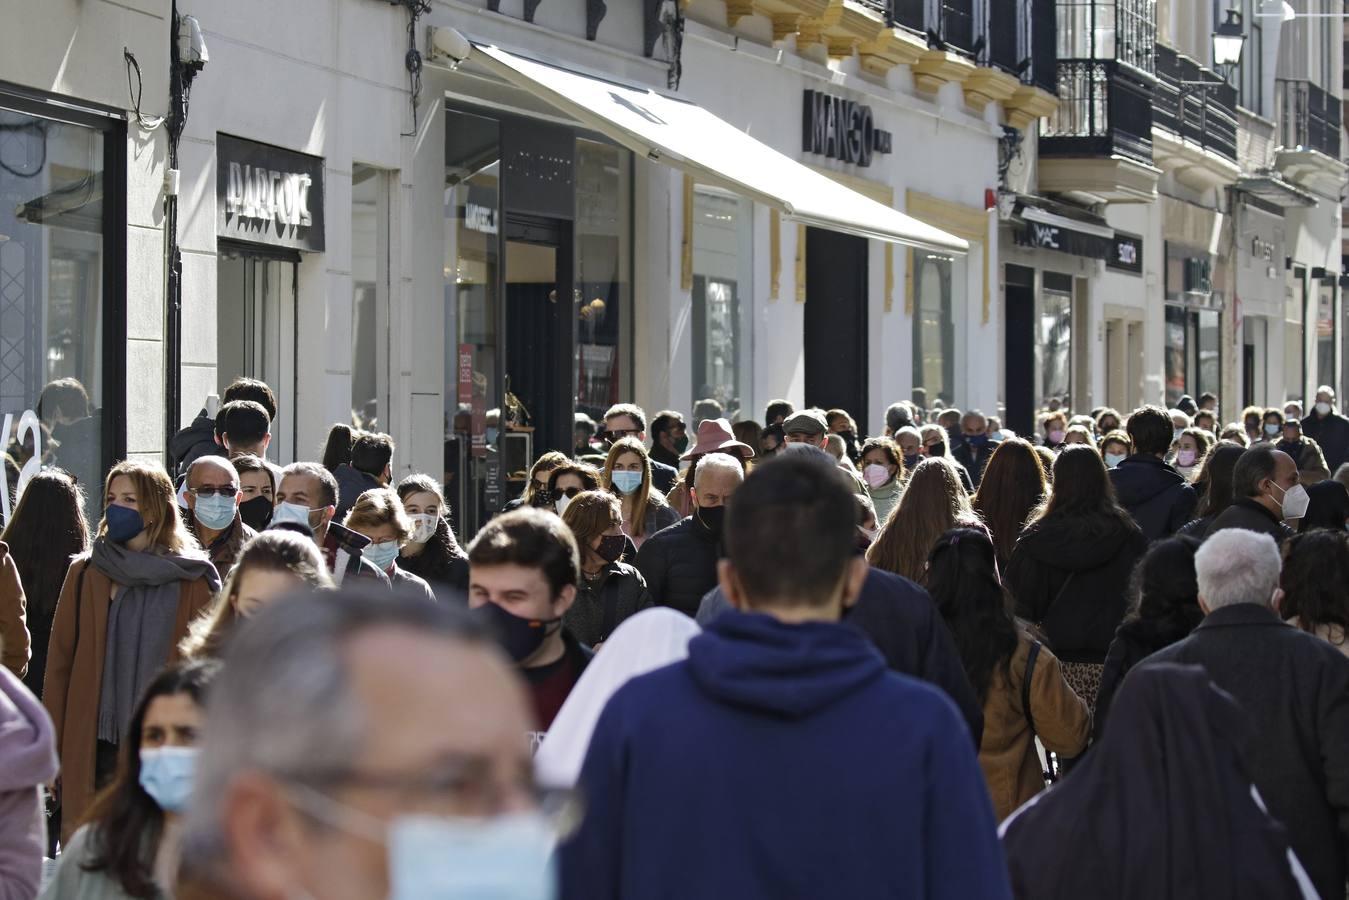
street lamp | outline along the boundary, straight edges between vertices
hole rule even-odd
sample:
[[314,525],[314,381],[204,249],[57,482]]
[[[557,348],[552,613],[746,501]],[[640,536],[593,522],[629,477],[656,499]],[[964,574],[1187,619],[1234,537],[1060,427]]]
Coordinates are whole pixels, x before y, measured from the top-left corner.
[[1213,60],[1215,68],[1229,69],[1239,64],[1246,38],[1242,24],[1242,15],[1237,9],[1227,9],[1226,20],[1218,26],[1212,36],[1213,52]]

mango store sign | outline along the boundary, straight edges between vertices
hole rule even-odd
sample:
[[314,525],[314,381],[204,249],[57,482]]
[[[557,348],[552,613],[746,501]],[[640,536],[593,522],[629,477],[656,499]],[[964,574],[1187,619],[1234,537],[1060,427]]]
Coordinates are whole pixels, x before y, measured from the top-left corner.
[[217,134],[217,237],[300,250],[320,252],[324,250],[324,164],[322,158],[221,134]]
[[[41,444],[42,432],[37,415],[31,410],[24,410],[18,417],[17,432],[13,431],[15,423],[13,413],[4,413],[2,434],[8,436],[13,433],[17,444],[22,447],[28,438],[32,440],[33,454],[25,463],[19,472],[15,493],[16,500],[21,497],[28,483],[41,469],[42,448]],[[4,466],[0,466],[0,513],[7,524],[10,520],[11,512],[8,472]]]

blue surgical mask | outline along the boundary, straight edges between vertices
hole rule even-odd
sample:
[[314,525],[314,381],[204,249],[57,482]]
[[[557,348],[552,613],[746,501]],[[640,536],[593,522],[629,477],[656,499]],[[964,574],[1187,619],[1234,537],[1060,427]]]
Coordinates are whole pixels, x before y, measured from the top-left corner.
[[640,488],[643,478],[642,472],[616,470],[611,473],[611,481],[615,488],[624,495],[632,494]]
[[1126,459],[1125,454],[1115,453],[1105,453],[1104,456],[1105,463],[1108,468],[1115,468]]
[[109,541],[119,544],[124,544],[139,535],[146,527],[143,518],[137,510],[118,505],[110,505],[105,509],[106,536]]
[[1282,431],[1282,426],[1276,423],[1269,423],[1264,425],[1264,433],[1271,437],[1277,436]]
[[371,543],[362,549],[362,556],[383,571],[387,571],[394,563],[399,553],[399,545],[397,541],[392,540],[375,543]]
[[211,496],[196,496],[193,511],[195,520],[205,527],[215,531],[221,531],[227,527],[233,522],[236,512],[236,505],[234,496],[215,495]]
[[141,750],[139,784],[161,809],[167,812],[180,813],[186,809],[191,796],[199,749],[192,747],[165,747]]
[[311,527],[310,519],[311,509],[303,505],[286,502],[276,503],[271,520],[272,525],[287,523],[301,524],[307,527]]

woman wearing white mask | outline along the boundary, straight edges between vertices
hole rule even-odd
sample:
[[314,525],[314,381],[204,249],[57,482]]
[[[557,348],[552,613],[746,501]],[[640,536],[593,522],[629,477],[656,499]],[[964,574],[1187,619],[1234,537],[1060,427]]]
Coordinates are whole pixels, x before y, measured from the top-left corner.
[[867,488],[867,494],[874,505],[876,521],[883,524],[888,518],[893,507],[898,503],[906,473],[902,451],[892,438],[874,437],[866,440],[861,449],[862,476]]
[[423,595],[432,601],[436,597],[430,586],[424,579],[401,568],[397,564],[400,552],[412,535],[413,527],[398,495],[393,490],[382,488],[365,491],[359,496],[343,523],[346,528],[367,538],[372,542],[362,549],[362,556],[387,575],[394,590]]
[[568,505],[578,494],[584,491],[599,490],[601,483],[601,472],[591,466],[581,463],[567,463],[552,470],[548,479],[548,496],[552,498],[552,509],[559,517],[563,515]]
[[449,510],[440,484],[428,475],[413,474],[403,478],[398,484],[397,493],[413,526],[411,536],[401,549],[397,564],[400,569],[423,578],[435,588],[443,587],[467,593],[469,572],[467,555],[458,542],[449,523]]
[[122,745],[116,777],[94,803],[82,826],[64,847],[53,876],[41,896],[44,900],[121,900],[169,896],[172,890],[177,866],[180,820],[190,800],[206,690],[219,667],[215,662],[194,662],[168,668],[151,680],[134,712]]
[[622,507],[622,530],[638,549],[649,536],[679,521],[681,517],[667,502],[663,494],[653,486],[649,456],[643,444],[635,438],[625,436],[611,445],[602,474],[602,484],[604,488],[620,498]]

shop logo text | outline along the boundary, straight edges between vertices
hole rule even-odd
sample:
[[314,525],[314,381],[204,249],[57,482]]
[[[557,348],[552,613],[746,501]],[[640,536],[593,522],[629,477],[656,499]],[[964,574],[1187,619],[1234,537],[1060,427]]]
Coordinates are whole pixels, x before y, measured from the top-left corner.
[[230,161],[226,197],[226,214],[246,219],[274,220],[283,226],[308,227],[313,223],[309,208],[309,193],[313,179],[307,174],[285,172]]
[[804,94],[803,136],[805,152],[820,155],[865,167],[870,165],[873,153],[889,154],[892,149],[892,136],[890,132],[874,127],[872,109],[868,106],[808,89]]

